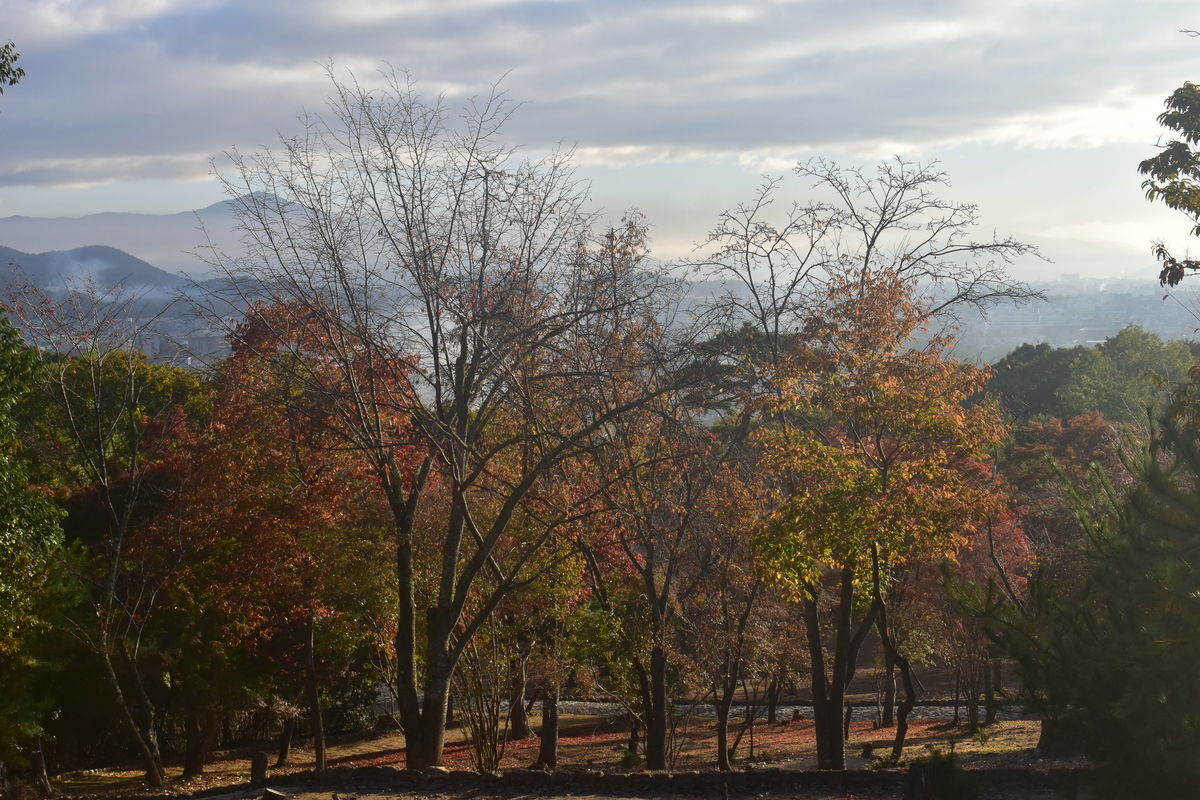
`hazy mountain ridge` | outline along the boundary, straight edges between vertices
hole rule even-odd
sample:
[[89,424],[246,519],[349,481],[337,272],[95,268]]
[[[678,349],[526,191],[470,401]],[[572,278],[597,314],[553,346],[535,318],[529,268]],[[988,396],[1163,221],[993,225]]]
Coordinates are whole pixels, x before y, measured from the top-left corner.
[[28,254],[77,250],[102,243],[167,273],[183,273],[195,277],[204,277],[209,270],[196,253],[204,250],[210,242],[232,252],[239,250],[232,206],[227,200],[201,209],[170,214],[107,212],[78,217],[42,217],[14,216],[0,217],[0,246]]
[[64,289],[71,283],[89,278],[95,280],[98,290],[107,291],[123,283],[129,290],[172,291],[183,287],[188,282],[184,277],[172,274],[119,249],[105,245],[91,245],[67,250],[54,250],[38,253],[29,253],[0,245],[0,277],[7,284],[18,284],[30,281],[43,290],[52,292]]
[[[0,217],[0,245],[28,253],[71,250],[100,243],[116,248],[166,271],[203,279],[212,273],[202,258],[211,244],[233,255],[241,252],[240,234],[232,201],[221,201],[200,209],[169,214],[106,212],[77,217],[33,217],[20,215]],[[1042,236],[1012,232],[1017,239],[1038,247],[1046,261],[1031,257],[1021,258],[1008,270],[1016,278],[1029,281],[1054,280],[1062,274],[1077,274],[1083,278],[1143,277],[1152,282],[1160,267],[1147,246],[1138,248],[1125,243]],[[989,239],[986,228],[974,230],[975,239]]]
[[[171,302],[186,295],[199,302],[218,305],[220,316],[237,316],[234,307],[217,298],[229,292],[228,280],[214,275],[199,256],[210,243],[235,256],[241,251],[237,222],[231,202],[223,201],[199,210],[163,215],[108,212],[76,218],[0,217],[0,285],[14,281],[8,263],[17,262],[41,288],[61,293],[64,278],[93,274],[101,291],[120,283],[147,296],[146,314],[154,307],[174,317],[189,314],[189,302]],[[1016,278],[1028,280],[1047,294],[1047,301],[1022,306],[1002,305],[984,317],[971,313],[964,315],[958,352],[965,358],[992,361],[1024,342],[1047,341],[1059,346],[1093,342],[1114,334],[1127,324],[1136,324],[1170,339],[1194,337],[1199,312],[1193,307],[1162,303],[1156,279],[1158,266],[1146,251],[1121,243],[1029,236],[1017,237],[1038,247],[1047,260],[1024,258],[1010,270]],[[703,280],[689,292],[689,300],[698,301],[719,290]],[[244,279],[240,287],[266,299],[272,293],[252,279]]]

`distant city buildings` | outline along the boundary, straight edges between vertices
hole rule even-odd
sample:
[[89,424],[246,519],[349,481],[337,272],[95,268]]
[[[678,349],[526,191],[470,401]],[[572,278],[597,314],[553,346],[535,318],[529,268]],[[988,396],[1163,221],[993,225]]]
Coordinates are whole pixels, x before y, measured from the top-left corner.
[[963,316],[955,352],[958,357],[987,363],[994,362],[1021,344],[1046,342],[1055,347],[1091,346],[1104,341],[1132,323],[1167,340],[1200,338],[1200,283],[1195,290],[1186,283],[1172,292],[1160,287],[1152,275],[1136,279],[1099,279],[1082,277],[1077,273],[1063,273],[1057,281],[1036,282],[1031,285],[1045,295],[1045,300],[1035,300],[1023,305],[1005,304],[989,310],[986,316],[975,312]]
[[168,363],[180,366],[199,368],[206,366],[228,355],[229,349],[228,343],[223,333],[205,329],[189,329],[187,325],[170,318],[155,320],[155,330],[143,348],[152,361],[159,363]]

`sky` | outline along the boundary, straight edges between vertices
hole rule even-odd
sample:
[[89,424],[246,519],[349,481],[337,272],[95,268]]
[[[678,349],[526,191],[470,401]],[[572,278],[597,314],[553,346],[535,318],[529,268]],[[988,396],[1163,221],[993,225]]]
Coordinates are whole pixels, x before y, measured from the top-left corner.
[[[247,152],[300,131],[299,114],[321,111],[332,87],[327,70],[371,85],[388,66],[408,71],[424,94],[445,94],[452,106],[499,86],[521,105],[505,132],[532,157],[561,144],[575,148],[575,161],[597,204],[614,216],[636,206],[651,220],[656,255],[684,258],[713,226],[720,211],[749,198],[765,174],[786,174],[796,161],[821,156],[848,165],[867,165],[893,156],[941,162],[950,199],[979,204],[984,228],[1036,241],[1058,265],[1020,264],[1027,276],[1093,269],[1118,274],[1155,273],[1148,242],[1161,237],[1183,249],[1189,227],[1182,215],[1144,201],[1136,165],[1154,153],[1163,98],[1186,80],[1200,80],[1200,41],[1179,31],[1200,26],[1200,9],[1193,0],[722,0],[0,0],[0,42],[14,40],[27,76],[0,96],[0,215],[51,217],[117,212],[169,214],[207,206],[224,197],[212,163],[233,146]],[[785,196],[803,201],[809,186],[794,176],[785,180]]]

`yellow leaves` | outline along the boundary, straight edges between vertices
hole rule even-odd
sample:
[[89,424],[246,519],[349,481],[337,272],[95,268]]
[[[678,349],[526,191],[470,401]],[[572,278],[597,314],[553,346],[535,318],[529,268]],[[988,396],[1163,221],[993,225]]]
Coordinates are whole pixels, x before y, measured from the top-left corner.
[[859,561],[875,543],[888,560],[901,561],[914,556],[953,553],[978,515],[990,507],[987,470],[980,463],[1005,433],[995,404],[969,403],[985,384],[987,372],[944,356],[951,339],[936,335],[918,348],[909,337],[928,320],[908,285],[896,278],[864,272],[833,281],[824,313],[809,323],[806,337],[782,365],[776,379],[782,390],[770,415],[776,422],[759,433],[767,461],[780,478],[776,509],[754,542],[763,575],[784,588],[792,581],[813,581],[821,568]]

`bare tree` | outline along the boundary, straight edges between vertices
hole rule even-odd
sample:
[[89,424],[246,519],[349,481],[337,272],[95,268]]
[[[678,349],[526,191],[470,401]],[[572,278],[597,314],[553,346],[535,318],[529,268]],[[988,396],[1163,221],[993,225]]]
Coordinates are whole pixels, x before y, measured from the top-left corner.
[[793,173],[809,182],[818,199],[804,203],[794,202],[778,214],[783,178],[766,178],[753,199],[722,213],[704,245],[709,251],[690,264],[695,272],[722,281],[727,289],[710,303],[709,311],[728,335],[747,323],[759,341],[752,348],[740,337],[741,362],[757,371],[777,364],[788,341],[819,303],[828,275],[851,269],[887,272],[918,283],[931,298],[933,315],[952,316],[966,306],[984,309],[1001,302],[1025,302],[1039,294],[1006,274],[1006,267],[1019,256],[1040,257],[1035,247],[1010,237],[974,237],[980,214],[977,205],[944,200],[935,193],[949,184],[936,161],[917,163],[898,157],[878,165],[873,174],[861,168],[845,168],[819,158],[797,164]]
[[[679,397],[673,397],[647,407],[613,425],[613,439],[620,445],[597,461],[601,473],[609,477],[604,490],[606,537],[597,543],[613,551],[615,571],[629,580],[629,605],[649,623],[645,632],[634,627],[627,632],[639,693],[639,715],[646,732],[645,760],[648,769],[666,770],[670,748],[672,703],[668,678],[669,659],[673,651],[681,603],[698,588],[712,558],[695,559],[694,539],[706,537],[709,506],[718,502],[714,485],[722,464],[712,451],[720,446],[713,436],[693,419],[692,411]],[[613,577],[604,573],[592,547],[584,547],[593,593],[603,608],[613,614],[616,609],[605,588]]]
[[[234,259],[214,250],[211,259],[241,305],[274,296],[290,311],[289,331],[279,331],[290,352],[269,354],[325,399],[345,443],[368,459],[392,510],[396,534],[396,575],[399,597],[396,692],[411,768],[440,764],[451,675],[477,631],[505,596],[549,568],[537,555],[575,512],[554,481],[561,465],[607,445],[608,426],[658,390],[658,375],[672,375],[662,326],[654,324],[676,293],[645,262],[644,226],[636,215],[596,237],[585,188],[573,177],[569,153],[556,152],[538,161],[521,160],[500,136],[512,107],[497,90],[470,104],[456,121],[441,98],[424,101],[406,75],[388,74],[379,89],[334,79],[327,115],[307,117],[304,135],[284,140],[282,152],[232,153],[234,168],[226,183],[244,231],[245,254]],[[441,529],[432,534],[416,523],[437,503]],[[302,368],[312,358],[322,363],[321,371]]]

